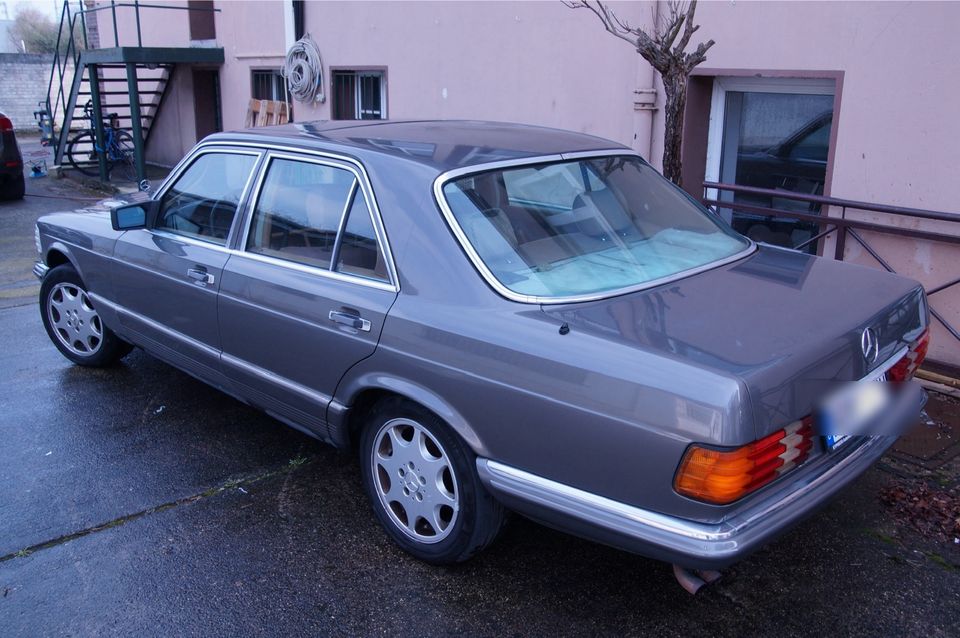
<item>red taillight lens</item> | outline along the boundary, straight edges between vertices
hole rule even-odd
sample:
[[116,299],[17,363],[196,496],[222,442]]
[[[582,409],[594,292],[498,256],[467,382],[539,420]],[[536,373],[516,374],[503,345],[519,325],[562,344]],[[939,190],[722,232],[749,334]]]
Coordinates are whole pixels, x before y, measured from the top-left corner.
[[887,373],[887,380],[893,382],[903,382],[911,379],[925,358],[929,347],[930,337],[929,328],[922,333],[920,337],[911,344],[906,355],[897,362]]
[[4,132],[13,131],[13,125],[11,120],[6,117],[0,116],[0,132]]
[[806,460],[812,447],[812,417],[806,417],[764,438],[734,450],[716,450],[693,445],[687,451],[681,463],[675,479],[674,486],[677,492],[695,499],[716,504],[726,504],[736,500],[772,481],[782,474]]

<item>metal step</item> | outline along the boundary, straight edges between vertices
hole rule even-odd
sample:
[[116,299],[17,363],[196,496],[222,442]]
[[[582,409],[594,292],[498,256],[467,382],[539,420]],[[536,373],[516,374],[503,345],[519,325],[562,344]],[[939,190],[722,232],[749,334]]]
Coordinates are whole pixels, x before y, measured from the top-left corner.
[[[129,91],[100,91],[100,95],[129,95]],[[137,92],[141,95],[161,95],[164,91],[148,91],[140,90]],[[92,93],[88,91],[78,91],[78,95],[92,95]]]

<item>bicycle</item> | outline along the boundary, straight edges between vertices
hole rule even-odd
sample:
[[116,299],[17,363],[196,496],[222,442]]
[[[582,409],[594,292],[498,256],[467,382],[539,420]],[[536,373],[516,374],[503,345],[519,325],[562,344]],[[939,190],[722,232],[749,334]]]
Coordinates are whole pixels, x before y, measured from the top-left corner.
[[107,175],[111,178],[115,173],[117,178],[124,181],[137,181],[137,175],[133,138],[130,133],[119,128],[119,116],[115,113],[108,114],[104,120],[104,148],[100,148],[96,143],[94,128],[94,116],[91,99],[84,105],[84,115],[90,122],[90,127],[82,131],[68,142],[66,153],[69,163],[80,173],[90,176],[99,176],[98,155],[106,149]]

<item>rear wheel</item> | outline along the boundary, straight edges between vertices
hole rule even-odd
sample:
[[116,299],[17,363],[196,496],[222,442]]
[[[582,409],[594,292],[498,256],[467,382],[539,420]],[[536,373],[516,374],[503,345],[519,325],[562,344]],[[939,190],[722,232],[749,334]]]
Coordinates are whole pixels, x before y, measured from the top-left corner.
[[0,188],[0,199],[7,200],[18,200],[23,198],[25,194],[25,177],[21,174],[20,176],[9,181]]
[[130,352],[132,346],[122,340],[105,325],[93,305],[85,287],[77,272],[71,266],[64,264],[53,269],[47,273],[41,286],[40,299],[42,321],[50,339],[65,357],[80,365],[98,367],[111,365]]
[[135,158],[133,137],[126,131],[116,131],[110,155],[110,171],[111,179],[133,182],[137,181],[137,174]]
[[398,398],[382,401],[373,409],[361,438],[361,465],[364,485],[379,521],[393,541],[406,551],[419,559],[436,564],[461,563],[492,543],[503,524],[504,509],[482,486],[476,470],[476,457],[448,425],[431,412],[414,403]]

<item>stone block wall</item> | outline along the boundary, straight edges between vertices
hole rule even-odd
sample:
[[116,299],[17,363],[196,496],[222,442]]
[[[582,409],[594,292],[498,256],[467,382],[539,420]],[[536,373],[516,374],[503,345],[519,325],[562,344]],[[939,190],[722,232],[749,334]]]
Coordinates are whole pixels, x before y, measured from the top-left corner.
[[52,62],[52,55],[0,53],[0,110],[12,120],[17,130],[36,130],[36,124],[33,113],[38,108],[38,102],[46,99],[46,95]]

